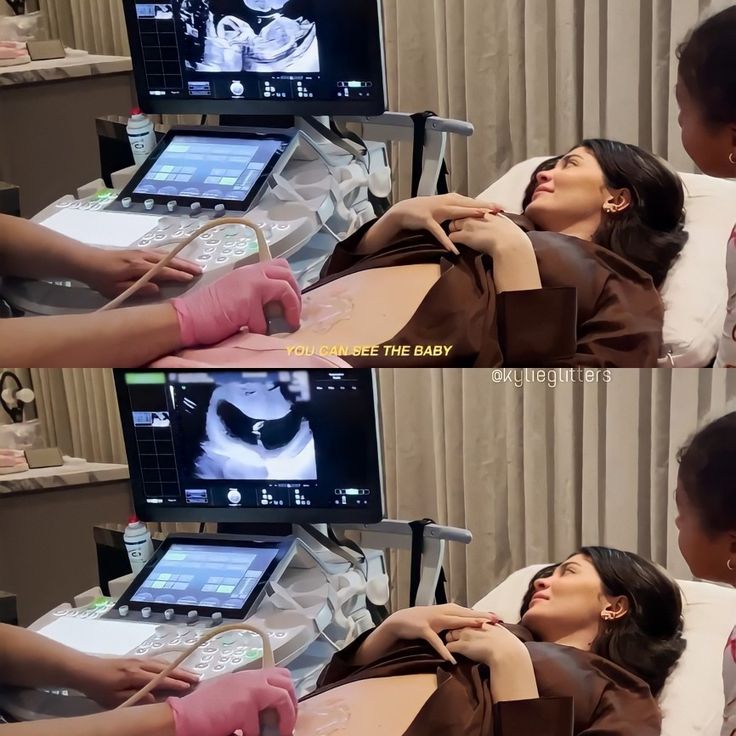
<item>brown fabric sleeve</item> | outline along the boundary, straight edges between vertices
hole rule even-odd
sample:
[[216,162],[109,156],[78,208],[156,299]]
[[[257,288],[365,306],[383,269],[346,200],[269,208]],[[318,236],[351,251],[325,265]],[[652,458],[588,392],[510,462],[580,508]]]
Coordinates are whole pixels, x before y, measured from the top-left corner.
[[331,685],[346,678],[363,667],[355,665],[353,661],[358,650],[366,639],[375,629],[373,629],[362,634],[346,647],[335,654],[320,675],[317,682],[317,688]]
[[570,360],[575,354],[577,346],[577,292],[573,287],[562,287],[513,292],[504,292],[498,295],[498,328],[499,340],[504,356],[504,365],[510,367],[544,366],[553,363]]
[[378,221],[377,219],[366,224],[345,240],[337,244],[332,254],[323,267],[321,274],[322,278],[334,275],[350,268],[363,260],[369,254],[358,250],[361,243],[365,235]]
[[574,365],[584,367],[652,368],[657,367],[661,349],[664,314],[662,303],[653,285],[649,288],[617,276],[612,276],[607,281],[592,317],[579,327],[577,354],[574,359]]
[[589,727],[580,732],[579,736],[607,736],[611,734],[618,736],[660,736],[662,723],[661,714],[656,703],[647,689],[643,688],[638,692],[611,684],[603,693],[596,709],[593,720]]
[[494,736],[550,736],[572,736],[574,725],[574,702],[572,697],[550,697],[530,700],[510,701],[501,702],[494,705]]

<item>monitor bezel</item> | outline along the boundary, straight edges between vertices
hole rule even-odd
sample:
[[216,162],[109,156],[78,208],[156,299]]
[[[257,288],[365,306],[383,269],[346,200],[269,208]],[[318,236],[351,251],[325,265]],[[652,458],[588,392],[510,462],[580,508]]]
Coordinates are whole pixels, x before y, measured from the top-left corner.
[[131,29],[137,20],[134,12],[136,0],[123,0],[123,7],[139,108],[144,112],[150,114],[260,116],[294,116],[298,117],[313,116],[380,116],[388,110],[388,98],[385,29],[382,0],[375,0],[378,18],[380,78],[382,87],[380,96],[370,100],[286,100],[236,99],[224,100],[202,99],[164,99],[141,92],[146,88],[140,63],[142,53],[138,40],[131,35]]
[[[143,521],[158,522],[191,522],[267,524],[371,524],[381,522],[385,517],[385,482],[382,452],[381,414],[376,370],[372,369],[348,369],[351,374],[355,372],[369,373],[375,419],[375,455],[377,459],[378,483],[380,501],[377,506],[363,509],[322,508],[242,508],[228,507],[216,508],[196,506],[187,508],[179,506],[175,507],[145,503],[145,498],[140,483],[140,468],[137,463],[137,456],[131,456],[128,449],[135,446],[134,428],[130,418],[132,414],[125,378],[126,373],[197,373],[252,371],[261,373],[265,370],[244,368],[212,368],[206,369],[188,368],[166,369],[114,369],[114,379],[129,470],[132,502],[137,517]],[[310,373],[336,373],[330,369],[303,369]],[[266,371],[279,371],[278,367]]]
[[[293,545],[293,539],[258,541],[235,535],[187,534],[173,534],[165,539],[115,604],[115,610],[126,605],[130,610],[138,612],[150,606],[152,612],[161,613],[171,608],[176,615],[185,615],[190,611],[196,609],[200,615],[210,616],[218,612],[228,619],[244,619],[258,603],[262,597],[266,585]],[[175,604],[134,601],[132,599],[146,580],[173,545],[187,543],[193,546],[230,547],[238,547],[256,549],[276,549],[276,554],[264,571],[255,587],[240,609],[204,606],[197,604]]]
[[[184,204],[199,202],[205,209],[212,209],[218,204],[225,204],[228,209],[236,211],[248,211],[261,194],[271,175],[294,141],[294,136],[281,133],[258,133],[234,127],[199,127],[177,126],[169,129],[151,154],[135,173],[133,177],[117,197],[118,203],[127,198],[137,203],[151,199],[156,204],[164,205],[173,199]],[[255,142],[269,140],[277,142],[282,147],[273,154],[244,199],[238,200],[187,195],[166,195],[146,193],[136,193],[135,190],[175,139],[180,136],[197,137],[205,139],[221,138]]]

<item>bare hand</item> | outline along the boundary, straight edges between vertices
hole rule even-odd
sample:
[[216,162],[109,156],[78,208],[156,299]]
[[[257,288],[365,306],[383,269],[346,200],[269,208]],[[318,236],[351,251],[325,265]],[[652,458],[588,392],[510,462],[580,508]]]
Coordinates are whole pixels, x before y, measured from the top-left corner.
[[480,627],[486,624],[498,622],[498,618],[493,613],[484,613],[465,608],[455,604],[445,604],[446,605],[416,607],[400,610],[390,616],[382,625],[387,628],[396,639],[405,640],[422,639],[428,642],[442,658],[454,664],[455,660],[439,635],[443,631]]
[[[84,281],[93,288],[109,298],[117,296],[128,288],[165,257],[166,253],[160,251],[139,249],[127,250],[108,250],[100,248],[91,248],[84,265]],[[197,265],[184,259],[175,258],[138,292],[139,296],[150,297],[159,294],[158,284],[169,282],[187,284],[202,273],[202,269]]]
[[462,220],[455,220],[450,227],[450,240],[454,243],[460,243],[476,251],[493,256],[499,247],[506,245],[515,245],[529,240],[523,231],[514,223],[502,214],[488,214],[481,218],[469,218]]
[[459,654],[479,663],[490,664],[508,657],[525,653],[526,649],[521,641],[504,626],[484,624],[480,627],[459,629],[448,633],[447,638],[447,650],[454,654]]
[[[85,666],[85,671],[80,674],[82,692],[96,702],[108,708],[116,707],[145,686],[166,668],[168,663],[153,659],[131,658],[108,658],[90,657]],[[193,685],[199,682],[198,676],[183,669],[176,669],[163,679],[153,692],[187,693]],[[150,693],[141,700],[142,704],[155,702],[154,693]]]
[[480,220],[489,213],[497,213],[503,211],[499,205],[480,201],[457,194],[449,194],[429,197],[419,197],[402,201],[392,207],[387,214],[400,230],[428,230],[449,251],[457,255],[458,251],[451,239],[443,231],[441,224],[449,220],[466,221],[476,219]]

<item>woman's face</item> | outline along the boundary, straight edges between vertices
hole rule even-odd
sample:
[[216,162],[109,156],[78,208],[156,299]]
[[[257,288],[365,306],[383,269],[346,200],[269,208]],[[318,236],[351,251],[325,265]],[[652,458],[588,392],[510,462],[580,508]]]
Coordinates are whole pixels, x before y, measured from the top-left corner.
[[675,522],[678,530],[678,543],[680,550],[694,577],[719,582],[735,584],[736,574],[728,569],[727,562],[732,556],[732,535],[727,533],[708,534],[703,527],[698,512],[690,500],[681,479],[679,478],[675,496],[678,515]]
[[560,159],[553,169],[540,172],[537,176],[537,188],[525,213],[535,224],[542,229],[554,232],[565,232],[571,228],[584,223],[589,225],[591,235],[599,228],[605,204],[611,202],[614,195],[606,187],[603,171],[592,153],[583,147],[578,147]]
[[734,127],[728,125],[714,126],[707,123],[700,106],[692,96],[683,82],[679,80],[676,89],[676,96],[680,111],[678,120],[681,130],[683,146],[690,157],[704,174],[717,177],[732,177],[736,175],[736,167],[729,161],[729,157],[736,149],[736,141],[734,137]]
[[536,591],[522,620],[523,625],[546,641],[553,641],[567,634],[600,624],[602,611],[608,607],[610,602],[604,594],[601,580],[592,563],[584,555],[576,554],[558,566],[550,577],[537,580],[534,585]]

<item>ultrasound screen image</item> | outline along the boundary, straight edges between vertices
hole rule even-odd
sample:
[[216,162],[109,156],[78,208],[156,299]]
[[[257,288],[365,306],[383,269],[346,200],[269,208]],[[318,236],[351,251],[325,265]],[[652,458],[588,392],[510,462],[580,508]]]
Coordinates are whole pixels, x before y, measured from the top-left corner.
[[180,417],[182,434],[198,440],[193,453],[194,462],[188,474],[192,480],[235,479],[272,479],[315,480],[317,476],[315,441],[307,413],[310,400],[308,376],[302,372],[295,372],[284,382],[275,371],[260,377],[241,378],[236,374],[223,374],[219,383],[193,383],[177,387],[177,400],[181,406]]
[[180,9],[180,19],[185,30],[185,62],[187,69],[200,72],[263,72],[270,73],[283,72],[301,74],[320,72],[319,44],[317,22],[299,0],[183,0]]

